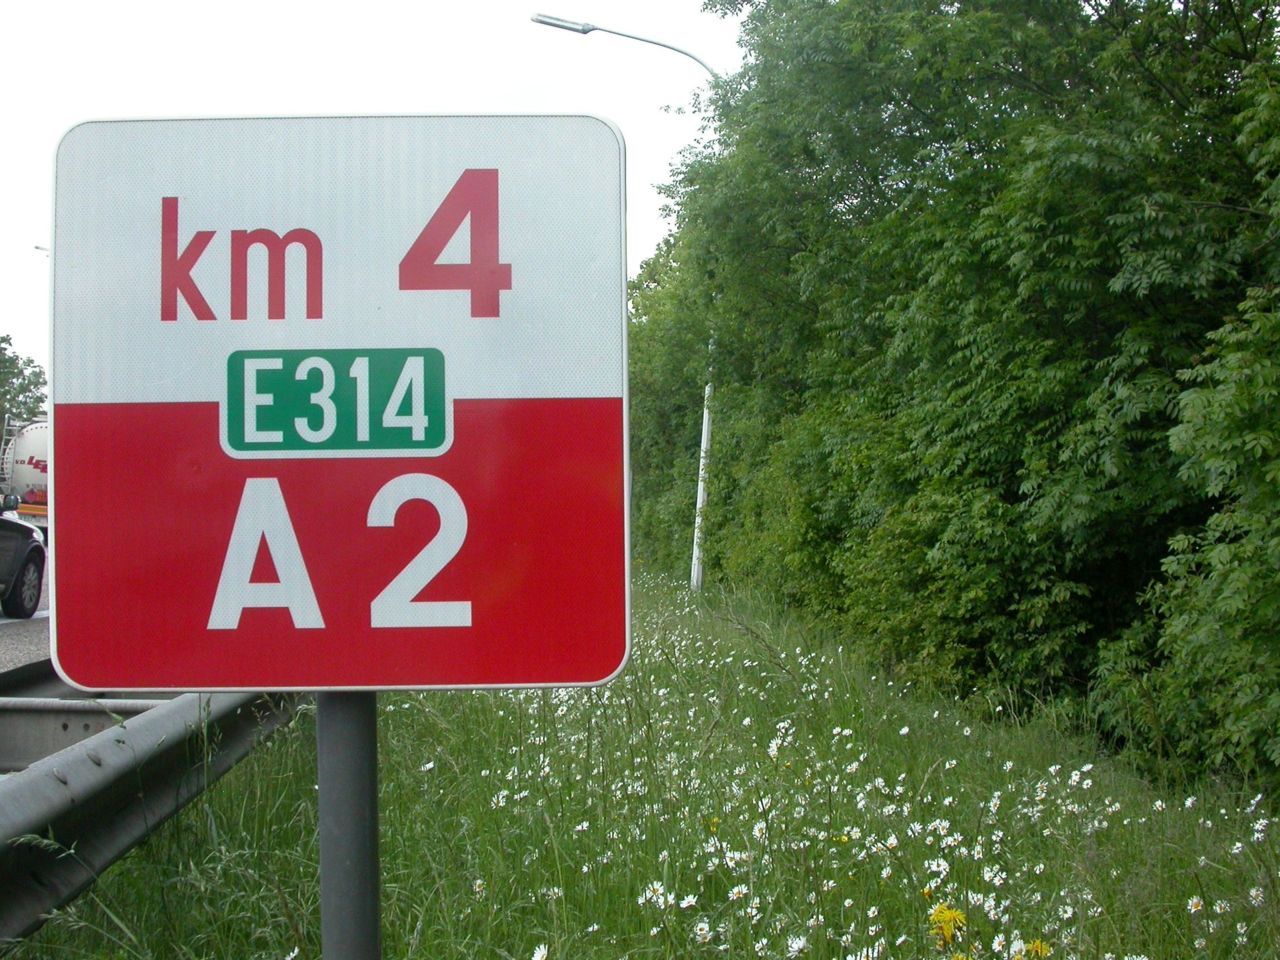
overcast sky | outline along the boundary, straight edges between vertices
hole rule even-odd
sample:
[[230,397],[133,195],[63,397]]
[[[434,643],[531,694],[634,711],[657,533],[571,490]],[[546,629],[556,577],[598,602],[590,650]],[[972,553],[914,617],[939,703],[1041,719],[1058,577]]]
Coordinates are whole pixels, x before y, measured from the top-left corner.
[[54,154],[66,130],[84,120],[171,117],[470,113],[589,113],[610,119],[622,130],[627,148],[629,272],[633,274],[666,232],[655,185],[664,181],[681,148],[700,137],[701,118],[687,110],[692,96],[710,83],[707,73],[693,61],[658,47],[597,32],[585,36],[533,24],[530,15],[545,13],[659,39],[690,50],[720,72],[731,72],[740,64],[736,23],[700,11],[701,0],[461,0],[402,3],[373,0],[340,6],[289,0],[223,0],[217,3],[67,0],[11,4],[5,15],[6,50],[0,61],[5,130],[0,158],[4,196],[0,233],[0,284],[6,296],[0,332],[12,335],[15,350],[47,367],[49,352],[49,259],[39,248],[51,247]]

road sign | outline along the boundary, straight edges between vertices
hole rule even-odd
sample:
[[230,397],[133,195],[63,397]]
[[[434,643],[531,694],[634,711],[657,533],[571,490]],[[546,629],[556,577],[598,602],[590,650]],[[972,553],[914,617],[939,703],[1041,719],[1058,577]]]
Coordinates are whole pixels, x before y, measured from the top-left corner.
[[52,516],[54,652],[61,673],[81,687],[122,689],[360,689],[581,684],[605,681],[621,667],[629,644],[623,147],[617,129],[596,118],[563,116],[256,119],[89,123],[71,130],[58,152],[54,260]]

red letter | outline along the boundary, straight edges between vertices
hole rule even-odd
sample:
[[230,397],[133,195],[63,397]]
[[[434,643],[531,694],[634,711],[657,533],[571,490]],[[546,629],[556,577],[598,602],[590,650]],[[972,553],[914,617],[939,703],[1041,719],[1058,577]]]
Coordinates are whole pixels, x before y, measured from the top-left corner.
[[217,319],[189,273],[215,234],[215,231],[197,231],[182,253],[178,254],[178,197],[163,197],[162,202],[161,310],[161,321],[174,323],[177,319],[177,300],[180,292],[197,320],[210,321]]
[[[403,290],[470,290],[472,317],[499,317],[500,291],[512,289],[512,266],[499,261],[499,173],[497,169],[467,169],[460,176],[402,259],[399,269],[399,288]],[[470,262],[465,264],[439,263],[438,259],[453,236],[469,218],[470,228]]]
[[301,243],[306,250],[306,318],[319,320],[322,316],[323,253],[320,238],[310,230],[295,228],[282,237],[269,229],[257,229],[252,231],[234,230],[231,237],[231,320],[247,320],[248,307],[247,270],[248,248],[255,243],[266,247],[268,259],[268,320],[284,319],[286,282],[285,263],[287,247],[294,243]]

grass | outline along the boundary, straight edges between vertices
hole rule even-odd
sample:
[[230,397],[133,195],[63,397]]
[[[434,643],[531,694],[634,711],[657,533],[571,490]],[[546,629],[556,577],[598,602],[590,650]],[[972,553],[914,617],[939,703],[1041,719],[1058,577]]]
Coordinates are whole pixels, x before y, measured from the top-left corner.
[[[633,654],[624,676],[605,688],[544,691],[387,694],[379,699],[384,953],[387,958],[536,958],[657,957],[953,958],[1259,958],[1275,956],[1280,852],[1265,800],[1208,784],[1171,797],[1045,719],[1013,721],[979,705],[932,701],[867,670],[847,645],[733,600],[702,604],[686,593],[642,576],[635,592]],[[21,947],[14,958],[319,958],[313,718],[306,714]]]

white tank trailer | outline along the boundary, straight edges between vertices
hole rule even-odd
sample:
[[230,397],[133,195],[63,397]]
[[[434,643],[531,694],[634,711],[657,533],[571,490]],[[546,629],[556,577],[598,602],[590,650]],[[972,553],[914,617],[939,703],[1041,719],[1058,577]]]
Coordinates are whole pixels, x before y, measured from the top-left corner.
[[39,419],[28,422],[15,421],[6,417],[3,438],[3,448],[0,452],[0,493],[17,495],[21,500],[17,513],[20,518],[36,525],[47,535],[48,531],[48,476],[49,426],[47,420]]

